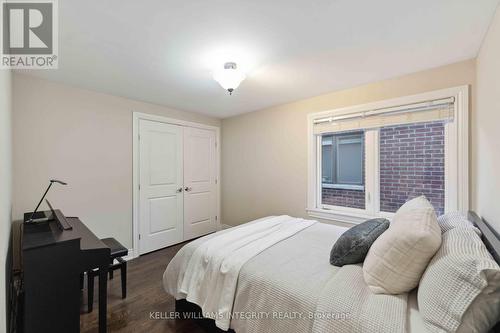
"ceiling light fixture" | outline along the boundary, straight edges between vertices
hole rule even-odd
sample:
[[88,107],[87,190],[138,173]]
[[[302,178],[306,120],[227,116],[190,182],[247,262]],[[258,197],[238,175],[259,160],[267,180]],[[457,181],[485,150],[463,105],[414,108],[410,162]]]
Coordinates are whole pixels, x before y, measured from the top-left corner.
[[232,93],[240,84],[246,77],[244,73],[237,69],[237,66],[235,62],[226,62],[223,67],[218,69],[214,71],[213,75],[213,79],[219,83],[222,87],[228,91],[231,96]]

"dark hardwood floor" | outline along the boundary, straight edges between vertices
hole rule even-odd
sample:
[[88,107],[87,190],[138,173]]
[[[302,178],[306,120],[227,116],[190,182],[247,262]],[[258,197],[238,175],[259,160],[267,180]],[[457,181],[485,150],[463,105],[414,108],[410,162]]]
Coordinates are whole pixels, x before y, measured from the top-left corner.
[[[175,311],[175,299],[164,291],[162,283],[162,278],[166,267],[172,258],[184,244],[180,244],[142,256],[128,262],[127,298],[123,300],[121,296],[120,274],[115,274],[114,280],[108,280],[108,332],[169,332],[204,333],[194,322],[189,320],[171,319],[165,318],[165,314]],[[81,333],[97,332],[98,298],[96,285],[94,299],[94,311],[87,314],[87,291],[86,284],[82,294],[81,321]],[[150,319],[150,312],[160,312],[162,319]]]

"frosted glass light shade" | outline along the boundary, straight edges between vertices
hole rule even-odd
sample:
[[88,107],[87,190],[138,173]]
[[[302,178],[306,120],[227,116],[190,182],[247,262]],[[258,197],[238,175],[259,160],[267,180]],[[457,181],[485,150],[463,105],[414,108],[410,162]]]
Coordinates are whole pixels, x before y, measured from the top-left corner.
[[232,93],[233,90],[237,88],[240,84],[246,77],[244,73],[238,70],[235,63],[226,63],[223,68],[218,69],[214,71],[213,76],[214,80],[218,82],[222,87]]

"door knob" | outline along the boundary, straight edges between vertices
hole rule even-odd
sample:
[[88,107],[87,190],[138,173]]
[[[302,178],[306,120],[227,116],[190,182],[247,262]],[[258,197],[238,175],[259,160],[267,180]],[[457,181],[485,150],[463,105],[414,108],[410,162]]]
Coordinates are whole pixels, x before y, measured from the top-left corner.
[[177,189],[176,192],[179,193],[183,191],[183,188],[181,187]]
[[193,189],[190,187],[186,187],[183,189],[187,192],[191,191]]

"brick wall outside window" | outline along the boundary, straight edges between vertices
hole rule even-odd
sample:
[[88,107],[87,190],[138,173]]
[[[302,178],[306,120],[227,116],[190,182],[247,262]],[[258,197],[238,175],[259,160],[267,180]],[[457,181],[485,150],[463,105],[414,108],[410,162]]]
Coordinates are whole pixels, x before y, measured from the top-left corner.
[[444,210],[444,176],[445,172],[444,139],[444,122],[432,122],[388,127],[380,129],[380,211],[394,212],[409,199],[424,194],[433,205],[438,215],[443,214]]
[[322,187],[322,196],[323,204],[346,207],[356,208],[361,209],[365,209],[365,190],[357,190],[337,189]]

